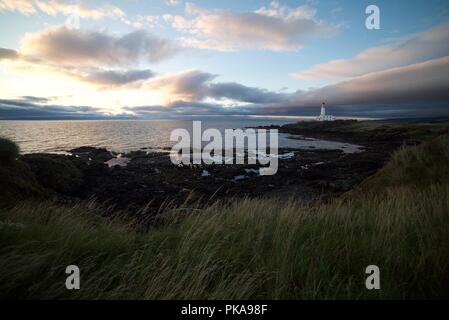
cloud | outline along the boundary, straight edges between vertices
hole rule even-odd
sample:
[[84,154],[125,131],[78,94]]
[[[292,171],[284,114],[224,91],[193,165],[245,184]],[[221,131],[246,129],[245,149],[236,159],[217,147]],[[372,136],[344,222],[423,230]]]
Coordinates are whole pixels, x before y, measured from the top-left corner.
[[285,101],[287,95],[259,88],[249,87],[235,82],[221,83],[217,83],[211,82],[218,77],[213,74],[204,72],[197,70],[187,70],[181,72],[163,75],[148,81],[145,85],[147,89],[162,90],[172,97],[172,100],[191,101],[200,101],[207,98],[218,100],[224,99],[238,102],[253,103],[271,103]]
[[139,30],[120,36],[115,36],[102,32],[97,32],[69,29],[62,26],[50,28],[41,32],[33,33],[27,33],[22,40],[22,54],[55,63],[79,65],[93,65],[97,66],[110,65],[123,65],[136,64],[140,62],[157,62],[172,56],[179,49],[171,41],[162,39],[143,30]]
[[[155,76],[144,81],[140,89],[166,92],[171,99],[164,104],[123,107],[126,112],[132,112],[135,118],[159,118],[182,117],[197,115],[209,116],[258,115],[272,116],[301,115],[317,115],[321,101],[327,100],[330,113],[341,116],[386,117],[449,116],[449,56],[441,58],[406,66],[368,74],[345,81],[315,89],[290,93],[279,93],[235,83],[215,82],[218,76],[210,73],[193,70]],[[51,105],[52,99],[36,97],[24,97],[14,100],[0,100],[0,119],[33,118],[65,118],[69,119],[80,118],[102,118],[107,117],[102,110],[88,107]],[[234,101],[232,105],[223,104],[222,98]],[[125,82],[120,78],[114,82]],[[107,75],[107,79],[116,77]],[[130,115],[120,115],[126,118]]]
[[207,96],[208,84],[218,76],[197,70],[187,70],[179,72],[164,74],[148,81],[143,88],[150,90],[160,90],[162,91],[173,100],[197,101],[202,99]]
[[14,60],[20,57],[17,51],[9,49],[4,48],[0,48],[0,60]]
[[113,70],[93,69],[89,69],[89,70],[80,74],[74,74],[74,76],[83,81],[95,84],[107,86],[119,86],[128,84],[149,79],[155,75],[152,71],[148,69],[142,70]]
[[335,33],[335,27],[315,18],[316,11],[307,5],[290,8],[273,1],[269,7],[262,7],[253,12],[236,12],[225,10],[209,10],[201,8],[189,3],[186,4],[185,9],[187,16],[179,16],[165,15],[164,19],[177,29],[188,34],[183,40],[187,46],[220,50],[255,49],[263,49],[275,51],[295,51],[302,48],[304,39],[309,36],[327,36]]
[[322,100],[327,100],[332,105],[369,104],[390,104],[423,101],[449,101],[449,56],[403,67],[396,68],[369,74],[317,89],[306,91],[298,92],[295,97],[295,104],[305,106],[319,105]]
[[125,111],[133,113],[135,117],[140,118],[189,118],[197,116],[201,117],[242,116],[248,116],[260,114],[264,114],[266,108],[259,106],[252,105],[244,106],[226,107],[219,103],[203,102],[192,102],[180,100],[171,102],[169,105],[151,105],[128,107],[123,108]]
[[10,71],[14,71],[31,73],[38,72],[59,74],[71,77],[87,83],[103,86],[115,87],[143,81],[151,78],[155,76],[155,73],[149,69],[112,69],[97,67],[61,65],[53,63],[44,63],[44,61],[40,59],[34,59],[20,54],[14,50],[0,48],[0,60],[9,60],[12,62],[8,65]]
[[106,116],[98,109],[87,106],[68,106],[48,104],[49,100],[45,98],[33,97],[28,97],[26,96],[19,99],[0,99],[0,119],[99,119]]
[[[406,116],[410,117],[425,116],[449,116],[449,56],[437,59],[369,74],[320,88],[290,93],[279,93],[252,87],[248,87],[237,83],[215,83],[216,76],[209,73],[191,70],[176,74],[163,76],[164,81],[155,80],[159,85],[170,86],[172,95],[174,99],[164,106],[147,106],[131,108],[137,115],[157,114],[161,115],[272,115],[280,116],[291,115],[316,115],[323,99],[328,102],[329,110],[336,115],[344,116],[389,117]],[[220,99],[231,99],[237,101],[232,107],[227,107],[220,103]],[[205,99],[215,98],[215,103],[205,103]]]
[[[162,105],[134,106],[136,107],[124,107],[124,110],[129,111],[133,113],[137,116],[149,116],[167,117],[184,115],[233,115],[236,111],[229,108],[224,108],[223,105],[215,103],[197,102],[191,102],[180,100],[171,102],[169,105],[162,106]],[[236,112],[241,113],[241,108]]]
[[60,14],[68,16],[69,15],[75,14],[82,18],[91,19],[99,19],[105,17],[124,17],[125,13],[119,8],[114,6],[108,5],[96,8],[87,7],[80,4],[71,4],[56,0],[42,1],[44,0],[0,0],[0,11],[6,11],[17,12],[28,16],[37,14],[40,12],[53,16]]
[[139,30],[119,36],[115,36],[102,32],[96,32],[68,29],[63,26],[57,26],[35,33],[28,33],[22,39],[20,52],[10,49],[0,48],[0,61],[5,60],[3,63],[9,67],[9,71],[23,73],[23,72],[32,73],[36,72],[59,74],[70,77],[102,87],[114,87],[143,82],[155,76],[152,70],[146,68],[140,69],[139,64],[144,63],[157,62],[176,53],[179,48],[170,41],[159,38],[143,30]]
[[172,6],[176,6],[180,4],[181,2],[182,4],[182,0],[163,0],[163,2],[167,5]]
[[389,69],[394,67],[398,67],[420,62],[445,56],[449,54],[449,23],[445,23],[432,29],[419,33],[413,35],[401,40],[400,43],[371,48],[362,52],[352,59],[342,60],[334,60],[323,64],[317,65],[307,70],[292,74],[294,76],[301,79],[321,79],[344,78],[359,76],[365,74]]
[[[130,105],[136,117],[182,115],[314,115],[322,100],[327,100],[331,112],[337,115],[397,115],[424,115],[449,114],[449,54],[443,56],[448,43],[440,41],[447,35],[441,26],[411,37],[400,45],[390,45],[382,64],[375,65],[382,70],[350,68],[356,70],[351,79],[311,90],[294,92],[272,91],[235,82],[219,82],[219,75],[198,70],[192,70],[156,75],[152,70],[145,68],[139,69],[136,65],[142,62],[158,61],[157,57],[166,58],[175,52],[161,54],[159,41],[166,42],[142,30],[120,36],[110,35],[106,33],[75,30],[69,30],[63,27],[55,27],[24,37],[21,52],[0,47],[0,59],[7,59],[2,64],[24,69],[28,66],[35,71],[58,72],[101,87],[125,87],[123,91],[135,96]],[[22,97],[16,100],[0,100],[0,118],[24,117],[40,117],[105,117],[103,110],[79,106],[59,106],[55,100],[36,97]],[[269,17],[286,16],[286,11],[279,13],[279,7],[272,5],[259,14]],[[417,43],[435,46],[435,54],[416,47]],[[370,61],[362,52],[360,66]],[[315,14],[303,12],[295,15],[305,17]],[[100,92],[104,98],[113,90]],[[142,105],[148,101],[156,101],[155,105]],[[192,6],[189,10],[203,10]],[[412,49],[414,56],[407,54]],[[413,59],[424,60],[413,63]],[[122,90],[114,93],[120,95]],[[129,96],[124,96],[130,102]]]
[[37,11],[33,3],[33,2],[26,0],[0,0],[0,11],[15,11],[25,15],[32,15],[37,13]]
[[153,28],[157,26],[161,25],[162,18],[160,16],[152,15],[136,15],[136,16],[130,19],[123,17],[121,19],[122,22],[136,29],[142,29],[145,27]]
[[233,82],[226,83],[211,83],[208,88],[207,95],[212,98],[221,99],[228,99],[248,103],[273,103],[280,102],[284,101],[288,99],[288,94],[284,94],[270,91],[265,89],[258,88],[245,86],[241,84]]
[[50,101],[50,98],[43,97],[29,96],[22,96],[21,99],[22,101],[26,101],[38,103],[46,103]]

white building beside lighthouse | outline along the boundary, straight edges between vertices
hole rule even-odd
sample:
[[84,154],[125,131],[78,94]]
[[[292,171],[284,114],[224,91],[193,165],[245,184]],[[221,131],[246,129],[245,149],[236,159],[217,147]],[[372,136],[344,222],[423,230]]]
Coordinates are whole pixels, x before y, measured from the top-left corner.
[[323,102],[321,106],[321,112],[319,117],[317,117],[317,120],[320,121],[332,121],[336,119],[331,115],[326,115],[325,102]]

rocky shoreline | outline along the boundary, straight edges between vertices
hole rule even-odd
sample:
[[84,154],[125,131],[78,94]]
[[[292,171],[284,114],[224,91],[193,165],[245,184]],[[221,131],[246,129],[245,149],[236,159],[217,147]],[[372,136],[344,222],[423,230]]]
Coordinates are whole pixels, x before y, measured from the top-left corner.
[[[69,155],[41,154],[24,155],[20,158],[29,165],[43,185],[53,190],[53,197],[58,201],[71,204],[88,199],[93,199],[110,204],[120,209],[137,210],[145,205],[156,210],[165,205],[177,205],[192,203],[208,204],[216,200],[240,197],[276,197],[284,199],[292,198],[298,201],[308,202],[333,198],[353,188],[384,165],[394,150],[404,143],[416,143],[411,139],[394,134],[395,138],[380,135],[376,138],[362,134],[356,135],[334,128],[306,128],[302,125],[286,125],[278,128],[280,132],[335,141],[354,142],[364,147],[362,152],[350,153],[340,150],[283,148],[279,150],[280,157],[278,174],[271,176],[259,176],[257,165],[202,165],[176,166],[171,163],[168,151],[141,150],[119,155],[105,149],[90,147],[83,147],[67,151]],[[55,187],[55,182],[48,182],[50,169],[44,167],[60,168],[65,175],[73,170],[67,181]],[[46,172],[47,176],[40,176],[39,172]]]

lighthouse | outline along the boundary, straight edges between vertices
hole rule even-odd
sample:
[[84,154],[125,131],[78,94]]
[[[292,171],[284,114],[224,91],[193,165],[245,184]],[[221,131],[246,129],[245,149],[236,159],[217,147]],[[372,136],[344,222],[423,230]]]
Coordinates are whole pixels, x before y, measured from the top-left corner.
[[322,118],[324,119],[326,115],[325,110],[325,102],[322,102],[321,107],[321,116],[320,114],[321,118]]
[[320,121],[333,121],[334,119],[335,118],[331,115],[326,115],[326,113],[325,102],[322,102],[321,107],[321,112],[319,117],[317,117],[317,120]]

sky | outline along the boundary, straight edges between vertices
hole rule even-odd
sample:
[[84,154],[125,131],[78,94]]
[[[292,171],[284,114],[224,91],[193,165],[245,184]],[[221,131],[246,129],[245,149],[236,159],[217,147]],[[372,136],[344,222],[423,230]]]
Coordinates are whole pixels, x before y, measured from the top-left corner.
[[[91,0],[0,0],[0,119],[87,119],[116,118],[151,119],[199,116],[316,116],[322,101],[326,102],[329,112],[337,116],[387,118],[449,116],[449,0],[371,0],[239,1],[129,0],[113,1]],[[366,9],[370,4],[379,7],[380,29],[368,29],[365,23],[368,16]]]

